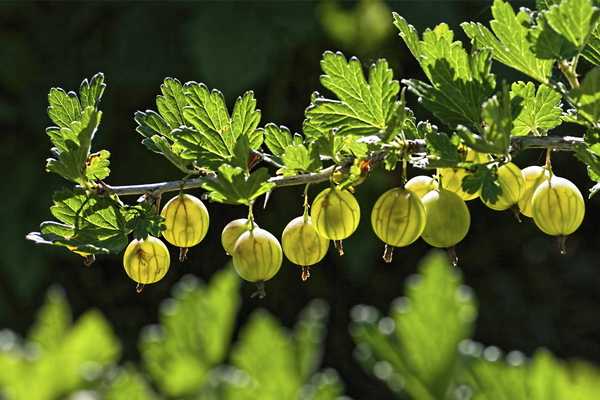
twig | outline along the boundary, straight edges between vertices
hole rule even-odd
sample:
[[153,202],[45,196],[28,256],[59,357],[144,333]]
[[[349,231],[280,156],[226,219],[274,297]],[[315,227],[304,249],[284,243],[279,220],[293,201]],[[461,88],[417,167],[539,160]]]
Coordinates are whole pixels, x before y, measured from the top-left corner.
[[[511,145],[509,149],[509,154],[513,157],[520,151],[531,148],[540,148],[551,149],[561,151],[575,151],[574,146],[575,143],[584,143],[583,139],[578,137],[564,136],[546,136],[542,137],[532,136],[515,136],[511,138]],[[119,186],[110,186],[106,185],[106,189],[111,193],[119,196],[148,194],[154,197],[159,197],[162,193],[179,190],[182,187],[181,180],[175,181],[150,184]],[[292,186],[310,183],[321,183],[329,179],[333,170],[331,167],[316,173],[309,173],[286,177],[280,176],[270,178],[269,181],[275,183],[276,187]],[[427,145],[424,139],[407,140],[407,154],[418,154],[427,152]],[[199,178],[189,179],[183,185],[183,189],[201,188],[204,182]],[[373,167],[381,161],[383,152],[375,152],[370,156],[374,160]],[[215,173],[209,173],[204,179],[218,179]],[[343,173],[345,167],[339,167]]]

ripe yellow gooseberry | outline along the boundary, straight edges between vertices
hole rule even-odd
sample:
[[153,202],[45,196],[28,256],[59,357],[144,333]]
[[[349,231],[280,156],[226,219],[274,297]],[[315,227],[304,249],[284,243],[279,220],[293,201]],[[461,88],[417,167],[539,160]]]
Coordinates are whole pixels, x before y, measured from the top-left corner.
[[417,175],[412,178],[405,184],[405,188],[413,192],[422,199],[429,192],[438,188],[438,181],[431,176],[423,175]]
[[351,193],[346,190],[340,190],[337,186],[335,187],[326,189],[319,193],[313,202],[311,209],[311,216],[313,225],[318,234],[327,239],[334,240],[341,240],[350,236],[357,229],[360,218],[360,207],[357,201]]
[[482,199],[485,205],[494,210],[502,211],[510,208],[517,204],[524,194],[526,182],[520,168],[511,162],[510,162],[499,167],[497,171],[497,179],[503,193],[498,197],[496,202],[493,205],[488,199],[487,201]]
[[[425,209],[420,197],[412,191],[405,188],[398,187],[390,190],[381,195],[374,205],[371,216],[371,221],[373,229],[377,236],[387,245],[397,247],[408,246],[419,238],[424,230],[426,222],[426,214]],[[392,261],[391,249],[386,246],[386,250],[384,253],[384,259],[387,263]]]
[[317,233],[313,226],[311,217],[307,215],[302,215],[289,222],[283,231],[281,243],[284,255],[293,263],[302,266],[302,279],[306,280],[310,275],[308,270],[309,266],[313,265],[321,261],[325,256],[328,250],[330,240],[323,237]]
[[522,214],[532,219],[531,203],[534,192],[541,183],[549,179],[550,175],[548,170],[540,166],[530,166],[521,170],[525,179],[525,190],[523,195],[518,202],[519,209]]
[[[221,242],[224,249],[228,254],[232,255],[234,248],[235,244],[238,239],[244,232],[249,231],[252,227],[251,221],[245,218],[241,218],[232,221],[226,225],[222,232],[221,237]],[[254,221],[254,227],[258,229],[258,225]]]
[[186,194],[181,194],[171,199],[166,203],[161,212],[161,216],[165,218],[165,223],[166,229],[162,233],[165,240],[175,246],[182,248],[180,260],[184,258],[188,248],[196,245],[202,241],[207,234],[210,220],[207,208],[201,200],[194,196]]
[[[462,168],[439,168],[436,173],[441,176],[441,184],[443,188],[457,194],[465,201],[471,200],[479,197],[479,192],[469,193],[462,189],[462,181],[464,177],[474,173]],[[470,161],[476,164],[481,164],[486,162],[489,160],[489,156],[484,153],[480,153],[466,147],[462,147],[466,153],[465,161]]]
[[139,240],[135,239],[131,241],[125,250],[123,261],[125,270],[129,277],[136,282],[138,282],[138,293],[142,290],[144,285],[154,283],[162,279],[167,272],[170,266],[170,255],[167,247],[161,240],[153,236],[149,236],[144,240]]
[[264,282],[272,278],[279,270],[281,266],[283,258],[282,249],[280,244],[276,238],[269,232],[255,226],[254,229],[242,233],[235,244],[232,256],[234,268],[239,275],[244,279],[251,282],[256,282],[258,290],[252,296],[258,295],[262,299],[266,294],[264,291]]
[[571,182],[564,178],[553,176],[551,178],[541,183],[535,191],[532,198],[531,207],[534,223],[545,233],[551,235],[559,236],[559,249],[562,254],[566,253],[565,244],[565,237],[579,228],[584,218],[585,212],[585,205],[583,197],[578,188]]
[[453,247],[463,239],[469,231],[471,219],[469,210],[465,202],[460,196],[455,193],[438,187],[438,189],[427,194],[422,200],[425,208],[426,216],[426,222],[425,227],[421,236],[428,244],[435,247],[448,249],[450,255],[454,264],[458,263]]

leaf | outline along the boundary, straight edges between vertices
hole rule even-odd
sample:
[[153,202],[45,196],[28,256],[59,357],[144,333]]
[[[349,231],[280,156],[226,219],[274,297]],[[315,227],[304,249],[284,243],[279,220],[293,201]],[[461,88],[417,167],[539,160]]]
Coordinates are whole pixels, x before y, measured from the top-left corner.
[[127,222],[126,227],[127,231],[131,231],[134,239],[141,240],[145,240],[150,235],[157,237],[167,228],[163,224],[165,219],[161,215],[157,214],[156,206],[148,202],[145,201],[136,206],[126,208],[125,211],[124,216]]
[[63,223],[45,221],[41,226],[41,232],[31,232],[26,238],[39,243],[59,245],[68,247],[73,251],[90,254],[119,253],[127,244],[127,231],[125,220],[118,207],[118,203],[110,197],[103,197],[93,194],[87,195],[84,189],[78,187],[73,191],[66,189],[54,193],[53,200],[55,205],[51,207],[52,214]]
[[306,111],[307,122],[304,123],[314,130],[324,133],[336,128],[339,135],[367,136],[377,134],[381,131],[385,131],[396,109],[396,100],[399,89],[399,83],[393,79],[393,74],[386,61],[380,60],[373,64],[369,70],[368,82],[365,78],[360,61],[354,57],[349,61],[340,53],[325,52],[321,64],[323,70],[325,74],[321,76],[321,83],[335,94],[339,100],[326,99],[321,97],[315,98]]
[[284,151],[288,146],[293,145],[291,133],[287,127],[283,126],[278,126],[272,123],[268,123],[270,124],[265,125],[265,142],[267,146],[273,155],[280,157],[283,155]]
[[428,150],[431,155],[438,158],[441,161],[449,163],[453,165],[462,161],[458,152],[459,143],[455,140],[452,141],[447,134],[439,132],[436,130],[426,132],[425,138]]
[[86,170],[86,179],[94,181],[99,180],[105,179],[109,175],[110,171],[108,167],[110,163],[108,159],[110,157],[110,153],[105,150],[99,151],[101,152],[91,154],[88,158]]
[[242,168],[223,164],[218,170],[218,181],[213,180],[206,178],[200,178],[203,180],[205,189],[211,191],[210,198],[221,203],[232,204],[240,204],[251,205],[256,197],[271,191],[275,184],[268,182],[270,178],[267,168],[259,168],[247,177]]
[[595,29],[592,32],[588,40],[586,45],[581,54],[588,61],[596,66],[600,66],[600,27],[597,25]]
[[576,104],[576,108],[580,115],[581,115],[590,122],[594,124],[600,121],[600,68],[594,68],[588,72],[581,83],[580,87],[571,89],[568,94]]
[[550,26],[563,37],[579,52],[583,49],[591,33],[596,27],[600,13],[600,8],[594,7],[591,0],[570,0],[565,1],[558,5],[550,7],[548,12],[545,16]]
[[105,393],[103,398],[107,400],[157,400],[158,396],[153,392],[150,384],[143,373],[139,372],[133,364],[128,364],[124,367],[118,368],[114,377]]
[[513,122],[512,136],[523,136],[532,133],[535,135],[542,135],[546,131],[554,128],[561,123],[562,110],[560,106],[561,94],[544,85],[539,85],[536,93],[535,86],[531,81],[527,83],[520,81],[512,84],[510,95],[511,99],[519,97],[523,99],[521,112]]
[[[362,367],[368,372],[373,372],[386,382],[391,389],[397,393],[403,388],[412,398],[424,400],[444,399],[453,388],[459,354],[457,348],[459,343],[471,335],[477,308],[471,291],[463,285],[459,275],[450,265],[447,255],[436,251],[430,253],[422,262],[419,268],[419,275],[410,276],[405,288],[405,297],[398,298],[392,303],[389,316],[381,318],[373,307],[365,306],[356,306],[351,313],[353,321],[349,331],[357,345],[355,353]],[[386,368],[386,373],[376,374],[380,368]]]
[[187,103],[183,87],[177,79],[167,77],[161,87],[160,87],[162,95],[157,96],[156,102],[158,111],[165,122],[171,130],[185,124],[184,113],[184,108]]
[[50,105],[48,108],[48,114],[51,120],[60,128],[69,128],[71,124],[80,120],[82,110],[76,93],[72,91],[66,92],[60,88],[52,88],[48,96],[48,101]]
[[487,50],[481,50],[470,55],[463,49],[461,41],[453,41],[454,35],[446,24],[440,24],[433,30],[426,30],[423,35],[423,39],[419,42],[416,30],[397,14],[394,14],[395,25],[400,30],[400,34],[430,80],[431,85],[415,79],[402,80],[414,94],[420,97],[425,107],[434,113],[439,119],[452,128],[460,124],[466,125],[479,124],[481,105],[492,92],[495,85],[495,76],[490,73],[491,63],[491,52]]
[[256,399],[259,394],[261,398],[270,399],[293,399],[299,397],[302,382],[298,373],[295,348],[289,334],[282,330],[280,323],[264,309],[258,309],[251,314],[247,323],[240,331],[239,340],[232,348],[229,362],[235,367],[243,370],[252,377],[256,385],[244,387],[236,387],[230,386],[225,398],[236,399]]
[[51,128],[47,131],[56,147],[53,150],[53,155],[57,158],[49,158],[46,165],[47,171],[56,173],[71,181],[81,184],[85,184],[87,164],[93,137],[100,122],[101,113],[88,106],[80,116],[80,120],[72,122],[69,127],[64,127],[59,130]]
[[502,189],[499,184],[494,170],[485,166],[479,166],[474,174],[467,174],[463,179],[461,185],[463,190],[471,194],[480,191],[480,196],[483,201],[488,201],[494,205],[502,193]]
[[322,164],[319,155],[317,146],[311,142],[307,148],[304,144],[296,145],[292,145],[287,147],[281,159],[287,169],[292,170],[306,172],[316,172],[322,168]]
[[64,290],[58,286],[53,286],[48,289],[44,304],[37,313],[35,324],[30,329],[27,336],[28,340],[33,341],[40,345],[43,350],[49,352],[54,352],[60,349],[61,344],[72,325],[71,309],[66,298]]
[[298,376],[301,382],[308,382],[318,370],[322,361],[324,342],[326,334],[326,324],[330,309],[328,304],[322,299],[314,299],[300,312],[298,320],[294,326],[293,333],[294,342],[298,359],[297,365],[298,369]]
[[80,86],[81,108],[84,109],[88,107],[92,107],[97,110],[102,96],[107,85],[104,82],[104,73],[98,73],[92,77],[90,81],[85,78]]
[[528,39],[531,24],[529,14],[525,11],[515,13],[510,3],[499,0],[495,0],[492,7],[492,14],[494,18],[490,23],[493,33],[480,23],[462,23],[461,26],[474,45],[478,49],[489,48],[493,49],[492,54],[493,58],[506,65],[518,70],[542,83],[547,83],[552,72],[553,60],[541,60],[537,58]]
[[171,398],[195,394],[202,386],[210,370],[224,361],[227,354],[235,322],[235,317],[239,304],[239,291],[240,280],[231,269],[226,268],[216,272],[207,287],[192,276],[185,276],[173,289],[173,297],[162,304],[159,316],[160,325],[145,327],[140,339],[140,349],[145,369],[162,392]]

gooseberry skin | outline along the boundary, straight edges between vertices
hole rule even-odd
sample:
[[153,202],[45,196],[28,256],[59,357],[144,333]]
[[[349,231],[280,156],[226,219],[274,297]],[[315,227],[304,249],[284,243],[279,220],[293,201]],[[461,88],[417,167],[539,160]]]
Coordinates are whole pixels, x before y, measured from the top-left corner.
[[175,197],[169,200],[162,209],[161,214],[165,219],[166,230],[161,233],[166,241],[177,247],[188,248],[196,245],[202,241],[208,232],[210,220],[207,208],[201,200],[194,196],[186,194],[182,194]]
[[506,210],[517,204],[524,194],[526,182],[520,168],[513,163],[510,162],[499,167],[497,171],[497,180],[502,190],[502,194],[497,199],[496,203],[493,204],[489,201],[482,200],[487,207],[499,211]]
[[433,190],[437,189],[439,185],[437,180],[430,176],[424,175],[417,175],[412,178],[405,184],[405,188],[413,192],[422,199],[426,194]]
[[443,248],[449,248],[455,245],[464,239],[469,230],[471,218],[469,210],[465,202],[460,196],[453,192],[440,188],[438,190],[430,192],[422,199],[426,214],[426,222],[425,227],[421,236],[425,242],[434,247]]
[[571,182],[564,178],[553,176],[550,179],[543,182],[538,186],[533,195],[531,205],[533,220],[540,230],[547,234],[557,236],[566,236],[576,231],[582,223],[585,213],[585,203],[582,195],[578,188]]
[[[463,168],[441,168],[436,171],[441,177],[441,184],[443,188],[457,194],[465,201],[473,200],[479,196],[479,191],[474,193],[468,193],[462,189],[462,181],[464,177],[473,173]],[[488,155],[484,153],[480,153],[468,148],[465,148],[466,154],[465,161],[470,161],[476,164],[484,163],[488,161]]]
[[419,238],[425,228],[426,218],[425,208],[419,196],[410,190],[403,188],[394,188],[381,195],[374,205],[371,216],[371,222],[375,233],[384,243],[396,247],[408,246]]
[[272,278],[280,269],[283,259],[283,255],[281,246],[278,240],[269,231],[256,227],[253,229],[242,233],[236,242],[232,254],[234,267],[237,273],[244,279],[251,282],[263,282]]
[[[252,224],[248,219],[244,218],[240,218],[232,221],[225,226],[222,232],[221,237],[221,242],[224,249],[228,254],[232,255],[234,250],[235,243],[243,233],[248,231],[252,228]],[[253,227],[258,228],[258,226],[255,222]]]
[[518,204],[520,212],[525,216],[532,218],[531,204],[533,195],[538,186],[543,182],[548,180],[550,177],[549,171],[547,169],[540,166],[530,166],[522,169],[522,173],[525,179],[525,190],[523,195],[519,201]]
[[318,234],[313,225],[311,217],[298,216],[289,222],[283,231],[281,243],[284,255],[293,263],[302,266],[311,266],[321,261],[327,253],[329,245],[329,240]]
[[170,255],[167,246],[159,239],[153,236],[149,236],[144,240],[139,240],[135,239],[131,241],[125,250],[123,262],[126,273],[133,280],[141,284],[149,284],[154,283],[162,279],[170,268]]
[[323,190],[314,200],[311,209],[311,216],[314,227],[318,234],[327,239],[334,240],[342,240],[348,237],[355,231],[358,226],[360,218],[360,208],[359,204],[352,194],[346,190],[340,190],[337,186]]

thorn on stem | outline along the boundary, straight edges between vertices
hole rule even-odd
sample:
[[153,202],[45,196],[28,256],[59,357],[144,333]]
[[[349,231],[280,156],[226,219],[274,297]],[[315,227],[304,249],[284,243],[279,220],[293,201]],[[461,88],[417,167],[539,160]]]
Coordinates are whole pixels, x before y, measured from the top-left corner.
[[388,263],[392,262],[393,256],[394,246],[393,246],[386,244],[385,243],[384,253],[382,258],[383,258],[386,263]]

